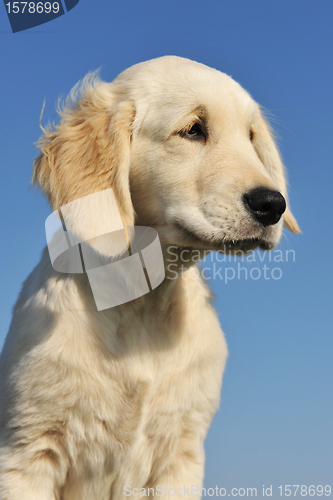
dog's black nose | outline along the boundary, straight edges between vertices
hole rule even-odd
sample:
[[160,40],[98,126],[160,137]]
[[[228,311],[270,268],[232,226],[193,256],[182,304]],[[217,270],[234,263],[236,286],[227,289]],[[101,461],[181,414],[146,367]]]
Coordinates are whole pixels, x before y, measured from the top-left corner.
[[245,194],[243,200],[246,207],[252,214],[253,218],[265,226],[276,224],[280,219],[286,208],[286,201],[280,192],[262,187],[258,187]]

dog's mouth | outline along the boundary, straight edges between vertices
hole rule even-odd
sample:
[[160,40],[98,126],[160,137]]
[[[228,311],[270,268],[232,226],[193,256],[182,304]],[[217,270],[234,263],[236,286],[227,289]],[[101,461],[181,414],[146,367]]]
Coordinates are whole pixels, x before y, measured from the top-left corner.
[[183,243],[179,246],[198,248],[208,250],[213,250],[228,254],[233,254],[237,252],[249,253],[259,247],[261,250],[268,251],[272,249],[274,245],[268,241],[260,237],[254,236],[256,237],[236,238],[232,239],[229,237],[222,237],[213,234],[211,238],[199,235],[198,235],[177,221],[175,224],[178,230],[181,234],[181,236]]

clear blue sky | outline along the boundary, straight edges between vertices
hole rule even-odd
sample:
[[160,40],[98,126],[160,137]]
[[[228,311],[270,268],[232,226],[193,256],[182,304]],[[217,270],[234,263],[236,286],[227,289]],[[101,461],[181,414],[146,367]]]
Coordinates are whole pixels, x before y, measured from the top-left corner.
[[[79,4],[69,13],[49,23],[25,32],[12,34],[4,7],[0,8],[1,128],[1,181],[2,228],[0,296],[0,343],[4,339],[10,320],[11,310],[23,281],[37,262],[45,243],[44,222],[50,210],[40,194],[28,188],[33,160],[37,152],[33,145],[40,135],[38,123],[43,100],[47,99],[43,121],[56,120],[55,103],[59,95],[66,95],[73,85],[89,71],[102,66],[101,77],[109,82],[121,71],[137,62],[168,54],[191,58],[227,73],[240,83],[271,113],[273,126],[280,138],[280,148],[289,173],[291,205],[303,232],[300,236],[286,232],[280,247],[283,252],[295,250],[295,262],[282,263],[282,279],[233,280],[226,285],[221,279],[210,280],[217,297],[215,303],[227,338],[230,354],[224,379],[221,408],[215,418],[206,442],[206,487],[257,487],[261,497],[262,485],[273,485],[274,498],[278,498],[277,486],[287,484],[333,484],[333,340],[332,267],[333,102],[332,98],[333,80],[333,3],[329,1],[267,0],[143,1],[80,0]],[[254,264],[262,269],[263,262]]]

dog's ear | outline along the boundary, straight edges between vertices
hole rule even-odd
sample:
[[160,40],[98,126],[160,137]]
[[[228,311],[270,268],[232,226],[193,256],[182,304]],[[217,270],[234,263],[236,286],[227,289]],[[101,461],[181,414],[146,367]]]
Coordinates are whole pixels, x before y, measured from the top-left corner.
[[255,140],[253,141],[253,145],[259,158],[285,198],[287,203],[287,207],[284,216],[284,226],[292,232],[297,233],[301,233],[295,218],[291,212],[288,200],[287,191],[286,175],[285,168],[281,160],[274,138],[274,134],[268,122],[263,117],[261,113],[256,121]]
[[[43,129],[44,134],[37,143],[41,153],[34,163],[32,183],[38,185],[46,194],[53,210],[58,210],[63,217],[67,228],[78,236],[81,240],[88,241],[97,236],[119,230],[123,226],[134,226],[134,212],[130,196],[129,183],[131,129],[135,114],[134,104],[125,100],[113,90],[113,85],[102,82],[94,77],[89,76],[84,79],[79,90],[75,88],[60,113],[61,121],[57,126]],[[108,189],[109,195],[102,194],[98,197],[98,192],[103,192]],[[99,245],[91,245],[100,252]]]

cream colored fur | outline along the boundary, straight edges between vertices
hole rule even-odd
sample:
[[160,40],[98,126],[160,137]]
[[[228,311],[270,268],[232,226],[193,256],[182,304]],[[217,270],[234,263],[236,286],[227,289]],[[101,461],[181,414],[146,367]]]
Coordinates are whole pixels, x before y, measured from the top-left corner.
[[[219,402],[222,377],[227,355],[227,346],[216,315],[210,303],[210,292],[200,279],[191,279],[187,271],[176,280],[167,278],[157,289],[138,299],[118,307],[97,312],[86,276],[60,274],[53,270],[46,249],[40,262],[23,285],[1,358],[1,423],[0,500],[105,500],[126,498],[124,488],[202,486],[204,466],[204,439]],[[39,144],[41,153],[35,164],[33,180],[45,191],[54,210],[76,199],[112,187],[125,226],[136,224],[157,228],[166,259],[169,244],[181,249],[221,249],[224,243],[231,249],[273,248],[281,237],[283,221],[287,228],[295,232],[299,231],[289,208],[279,223],[265,228],[252,220],[242,204],[243,193],[257,185],[280,190],[286,198],[284,170],[269,128],[258,106],[238,84],[225,74],[197,63],[177,57],[165,57],[137,65],[124,72],[112,83],[100,82],[96,76],[88,76],[61,112],[61,122],[56,128],[45,130]],[[91,225],[103,225],[103,206],[97,207],[102,217],[93,218],[89,209],[79,214],[78,230],[83,238]],[[193,140],[185,134],[197,121],[205,127],[208,140]]]

